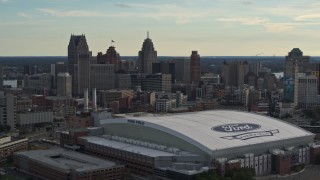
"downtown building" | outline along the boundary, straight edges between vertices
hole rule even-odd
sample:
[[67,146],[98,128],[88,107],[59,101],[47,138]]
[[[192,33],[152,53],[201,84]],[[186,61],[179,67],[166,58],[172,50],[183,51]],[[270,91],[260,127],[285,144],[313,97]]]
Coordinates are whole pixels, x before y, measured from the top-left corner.
[[83,95],[83,89],[88,88],[90,88],[90,80],[89,75],[90,71],[89,67],[91,58],[91,53],[88,46],[85,35],[71,35],[68,47],[68,72],[72,77],[72,87],[73,93],[71,93],[75,96]]
[[70,73],[59,73],[57,76],[57,96],[67,96],[72,97],[72,77],[68,74]]
[[248,62],[241,62],[236,61],[232,62],[224,62],[222,66],[222,77],[225,87],[235,87],[237,88],[243,86],[245,83],[245,77],[249,71],[249,66]]
[[0,125],[3,126],[9,126],[11,131],[16,129],[16,113],[17,97],[13,94],[2,91],[0,91]]
[[190,57],[190,83],[196,84],[200,82],[201,76],[200,58],[200,56],[197,51],[192,51],[192,53]]
[[141,51],[139,51],[138,58],[138,71],[139,73],[148,74],[152,74],[152,64],[157,62],[157,52],[154,47],[152,40],[149,38],[149,34],[148,32],[147,38],[144,40]]
[[297,85],[298,97],[297,102],[299,110],[300,109],[306,109],[313,108],[317,107],[318,103],[317,77],[313,75],[307,75],[304,73],[299,73],[297,77],[297,82],[296,87]]
[[298,104],[298,85],[297,87],[298,81],[298,73],[304,73],[307,71],[310,59],[310,56],[304,56],[302,51],[298,48],[293,48],[288,54],[285,58],[284,75],[284,98],[285,102],[294,103],[295,108]]

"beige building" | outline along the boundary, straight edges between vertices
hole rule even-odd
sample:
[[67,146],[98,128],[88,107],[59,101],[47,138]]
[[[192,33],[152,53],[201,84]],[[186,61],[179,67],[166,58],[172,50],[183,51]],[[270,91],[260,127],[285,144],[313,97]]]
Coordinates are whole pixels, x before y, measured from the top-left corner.
[[28,140],[27,138],[14,141],[11,140],[13,139],[9,136],[10,137],[0,137],[0,161],[3,160],[7,157],[11,155],[16,152],[20,151],[24,151],[28,150]]
[[72,77],[67,73],[59,73],[57,76],[57,96],[67,96],[71,97],[72,95]]

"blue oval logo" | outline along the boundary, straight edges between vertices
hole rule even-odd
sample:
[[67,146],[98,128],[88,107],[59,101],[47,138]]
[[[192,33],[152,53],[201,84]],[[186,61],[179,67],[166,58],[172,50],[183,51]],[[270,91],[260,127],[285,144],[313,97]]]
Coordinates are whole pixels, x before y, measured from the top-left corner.
[[228,124],[212,127],[211,130],[222,132],[242,132],[249,131],[257,129],[259,129],[261,126],[257,124],[247,123],[239,123],[235,124]]

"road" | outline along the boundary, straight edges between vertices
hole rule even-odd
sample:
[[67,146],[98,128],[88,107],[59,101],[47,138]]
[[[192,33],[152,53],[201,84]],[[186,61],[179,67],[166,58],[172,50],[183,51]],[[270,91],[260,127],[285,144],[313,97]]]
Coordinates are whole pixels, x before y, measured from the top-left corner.
[[303,172],[297,174],[286,176],[272,176],[262,177],[258,177],[257,180],[320,180],[320,165],[309,165],[311,166],[306,166]]

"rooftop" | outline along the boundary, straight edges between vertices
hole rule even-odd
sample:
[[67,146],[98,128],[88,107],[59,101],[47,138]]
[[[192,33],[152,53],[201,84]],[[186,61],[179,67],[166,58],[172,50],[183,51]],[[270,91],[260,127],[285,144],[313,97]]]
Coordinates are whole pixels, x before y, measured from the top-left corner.
[[248,146],[258,144],[283,140],[296,139],[305,143],[306,140],[301,140],[301,138],[306,139],[313,139],[314,134],[296,126],[280,120],[266,116],[246,112],[236,111],[214,110],[212,111],[206,111],[190,113],[184,113],[171,115],[155,116],[147,116],[133,117],[127,116],[122,119],[109,119],[103,122],[106,123],[128,123],[139,126],[144,126],[159,129],[173,135],[188,141],[192,143],[204,146],[212,151],[243,146]]
[[17,155],[20,155],[25,156],[31,159],[50,166],[61,171],[69,171],[73,169],[78,172],[95,170],[99,169],[103,169],[112,167],[116,165],[114,162],[110,161],[104,160],[87,155],[73,151],[57,148],[58,149],[42,150],[26,151],[22,152],[18,152]]

